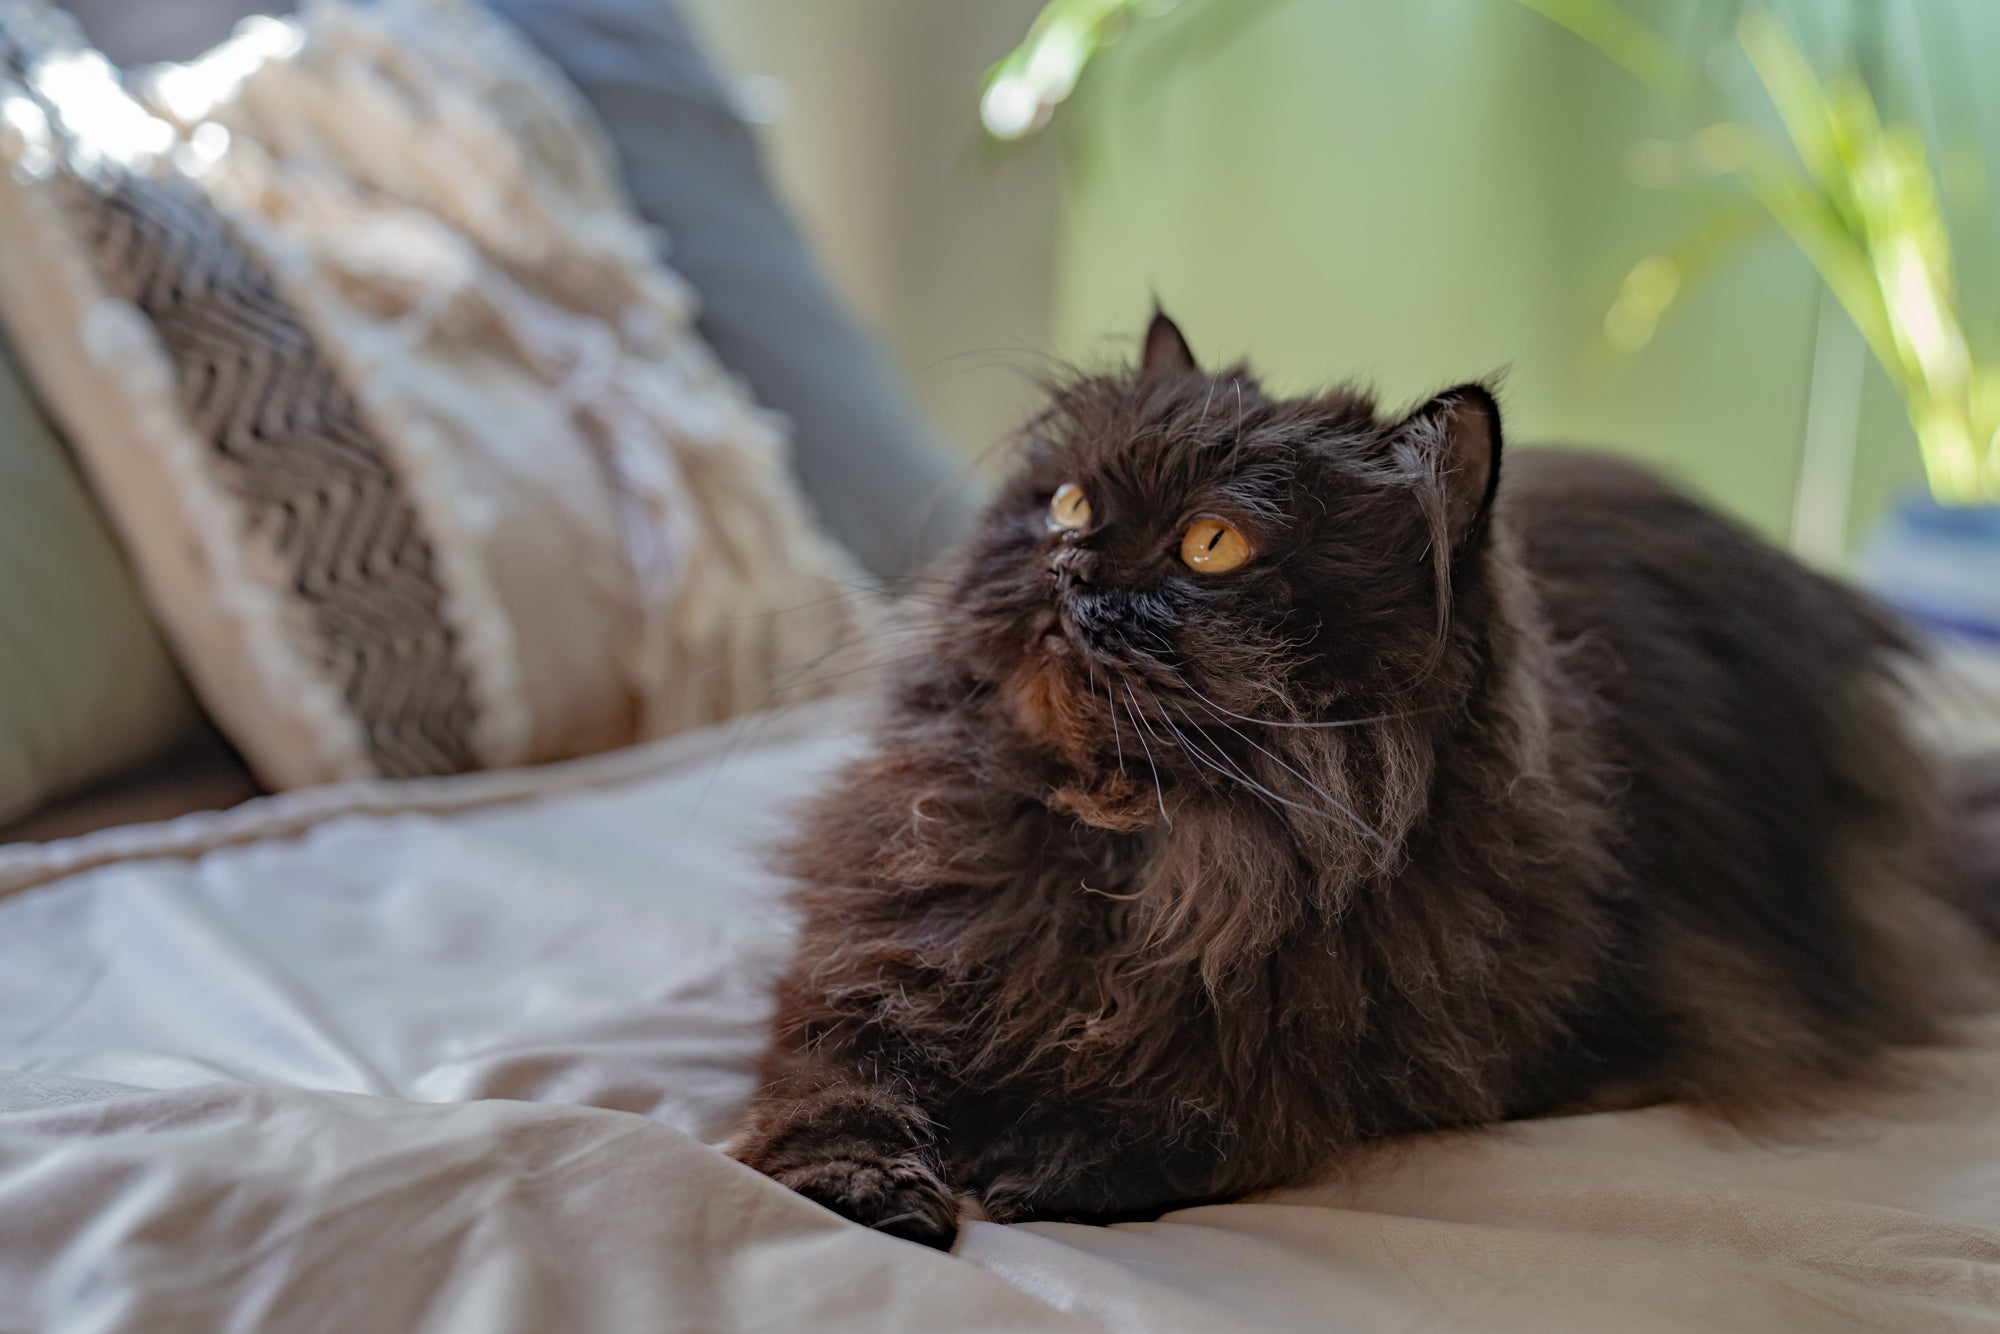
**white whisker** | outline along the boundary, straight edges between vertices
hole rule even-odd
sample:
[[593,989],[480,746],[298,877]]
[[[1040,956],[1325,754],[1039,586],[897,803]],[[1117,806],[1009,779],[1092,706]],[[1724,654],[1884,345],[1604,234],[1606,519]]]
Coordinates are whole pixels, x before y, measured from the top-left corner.
[[[1132,716],[1136,730],[1140,731],[1140,739],[1153,775],[1160,812],[1167,827],[1171,830],[1172,822],[1164,803],[1164,793],[1157,766],[1152,756],[1143,727],[1137,713],[1133,711]],[[1126,689],[1128,697],[1132,696],[1130,687],[1128,683]],[[1136,711],[1136,700],[1134,696],[1134,708]]]
[[1125,765],[1122,748],[1122,737],[1118,722],[1116,703],[1111,691],[1111,681],[1107,672],[1105,683],[1107,702],[1111,707],[1110,713],[1117,753],[1118,766],[1121,777],[1126,775]]
[[1234,727],[1223,723],[1225,729],[1266,756],[1305,785],[1351,822],[1356,829],[1383,848],[1391,846],[1387,839],[1305,774],[1294,768],[1280,757]]
[[1341,729],[1401,720],[1427,713],[1441,711],[1435,707],[1350,719],[1315,722],[1262,719],[1234,712],[1216,703],[1183,679],[1179,684],[1209,708],[1230,718],[1257,725],[1280,728],[1317,730]]
[[1225,769],[1196,746],[1188,736],[1163,717],[1161,721],[1180,740],[1183,751],[1212,771],[1248,789],[1269,805],[1273,803],[1293,808],[1304,813],[1324,818],[1326,813],[1287,799],[1271,791],[1242,772],[1226,754],[1217,749],[1231,768]]

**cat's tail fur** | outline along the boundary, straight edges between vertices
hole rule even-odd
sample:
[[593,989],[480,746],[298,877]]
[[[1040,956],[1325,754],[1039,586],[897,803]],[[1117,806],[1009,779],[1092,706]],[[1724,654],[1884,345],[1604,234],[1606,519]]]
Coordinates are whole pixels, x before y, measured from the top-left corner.
[[1953,860],[1958,896],[1955,906],[1982,928],[2000,960],[2000,679],[1988,664],[1969,670],[1966,661],[1906,623],[1885,606],[1878,606],[1877,644],[1897,666],[1895,673],[1905,693],[1907,723],[1932,761],[1945,805],[1947,854]]

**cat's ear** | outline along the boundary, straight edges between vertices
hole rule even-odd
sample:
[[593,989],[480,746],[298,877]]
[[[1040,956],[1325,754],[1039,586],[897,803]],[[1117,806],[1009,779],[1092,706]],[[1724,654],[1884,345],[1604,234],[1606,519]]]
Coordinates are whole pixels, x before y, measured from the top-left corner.
[[1175,375],[1197,371],[1197,363],[1179,327],[1156,305],[1145,339],[1141,370],[1144,375]]
[[1399,426],[1397,436],[1413,448],[1424,470],[1435,479],[1444,497],[1444,519],[1454,553],[1462,550],[1483,529],[1498,483],[1502,450],[1501,420],[1498,405],[1487,386],[1470,382],[1442,392],[1413,411]]

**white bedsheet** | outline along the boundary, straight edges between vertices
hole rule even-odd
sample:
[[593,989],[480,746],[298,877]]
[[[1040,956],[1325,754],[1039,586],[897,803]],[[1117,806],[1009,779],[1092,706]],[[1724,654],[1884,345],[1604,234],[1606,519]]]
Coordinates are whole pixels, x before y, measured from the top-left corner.
[[1753,1147],[1703,1129],[1670,1109],[1554,1120],[1388,1150],[1343,1181],[1118,1227],[969,1225],[951,1257],[850,1226],[714,1151],[751,1079],[769,971],[785,931],[757,853],[794,797],[850,745],[839,705],[548,773],[282,797],[243,812],[56,847],[0,850],[0,884],[38,881],[0,901],[0,1330],[908,1330],[2000,1330],[2000,1024],[1968,1030],[1964,1047],[1913,1057],[1932,1077],[1924,1091],[1820,1127],[1811,1145]]

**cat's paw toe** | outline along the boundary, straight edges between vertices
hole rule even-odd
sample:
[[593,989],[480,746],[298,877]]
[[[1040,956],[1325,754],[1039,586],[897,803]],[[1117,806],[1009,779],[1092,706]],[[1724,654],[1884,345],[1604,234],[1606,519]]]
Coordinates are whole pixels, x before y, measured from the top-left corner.
[[854,1221],[884,1232],[942,1250],[950,1249],[958,1229],[958,1203],[941,1178],[922,1164],[906,1158],[882,1159],[843,1157],[795,1166],[773,1173],[774,1180]]

